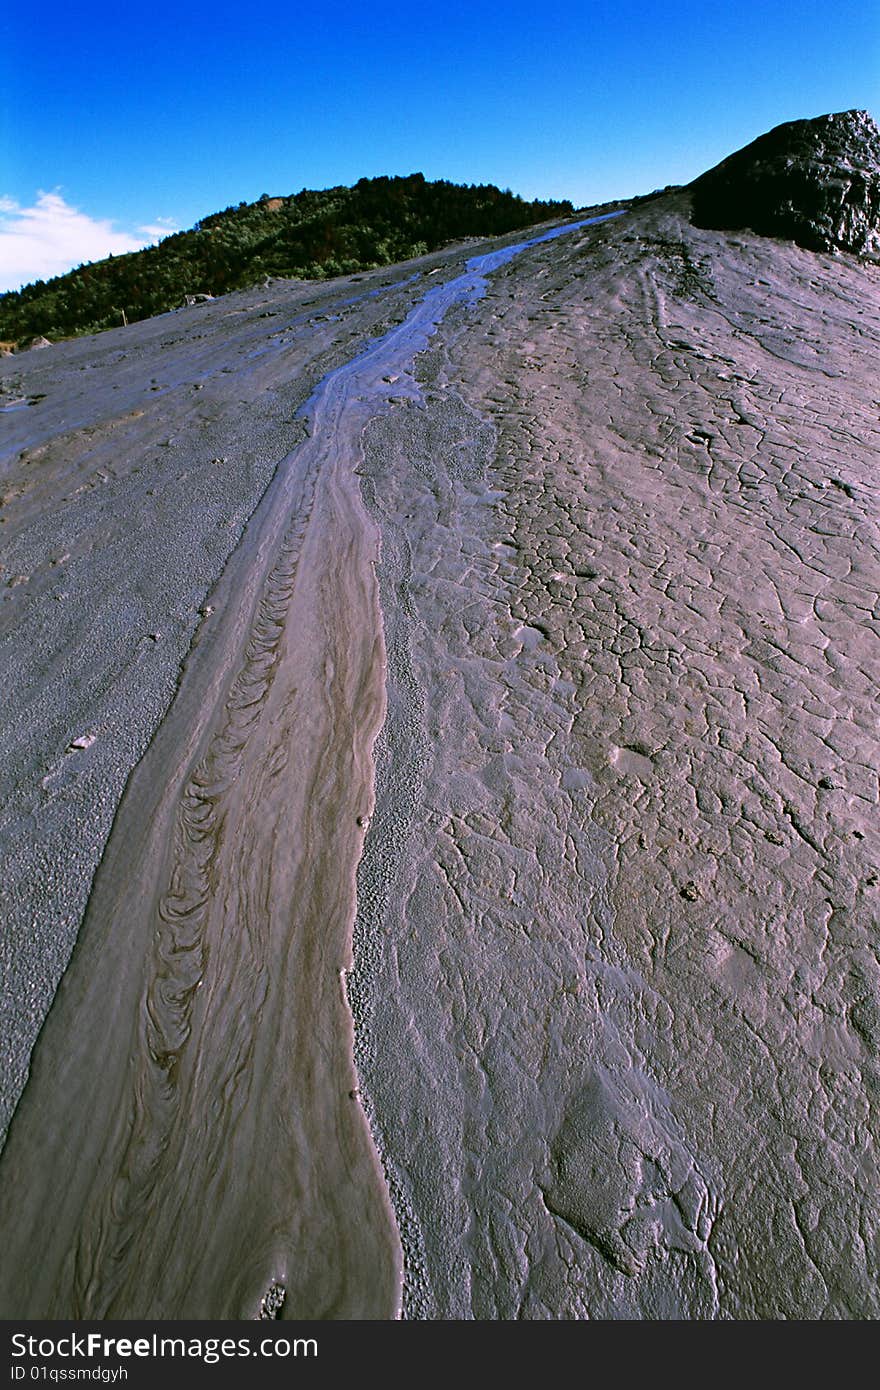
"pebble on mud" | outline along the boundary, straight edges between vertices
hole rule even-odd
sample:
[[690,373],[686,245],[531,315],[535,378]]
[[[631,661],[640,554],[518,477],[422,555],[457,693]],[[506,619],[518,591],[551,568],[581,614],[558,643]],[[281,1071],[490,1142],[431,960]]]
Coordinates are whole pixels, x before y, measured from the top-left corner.
[[85,734],[72,740],[68,746],[71,751],[75,750],[78,751],[85,750],[92,746],[96,740],[96,735],[92,734]]

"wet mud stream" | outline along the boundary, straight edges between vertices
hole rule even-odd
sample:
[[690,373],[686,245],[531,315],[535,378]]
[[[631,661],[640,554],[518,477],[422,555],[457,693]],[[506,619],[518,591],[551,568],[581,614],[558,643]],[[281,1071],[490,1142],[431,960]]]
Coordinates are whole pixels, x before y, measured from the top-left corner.
[[207,607],[170,710],[127,786],[92,892],[76,949],[37,1045],[30,1077],[0,1165],[0,1220],[4,1244],[0,1307],[6,1318],[392,1318],[400,1304],[401,1253],[395,1220],[358,1095],[344,976],[350,967],[356,868],[373,809],[373,746],[385,713],[385,654],[376,573],[380,536],[362,501],[357,473],[364,427],[393,398],[419,399],[409,368],[450,306],[479,299],[486,275],[526,247],[570,229],[470,260],[466,273],[430,291],[403,322],[321,383],[306,409],[310,436],[281,463]]

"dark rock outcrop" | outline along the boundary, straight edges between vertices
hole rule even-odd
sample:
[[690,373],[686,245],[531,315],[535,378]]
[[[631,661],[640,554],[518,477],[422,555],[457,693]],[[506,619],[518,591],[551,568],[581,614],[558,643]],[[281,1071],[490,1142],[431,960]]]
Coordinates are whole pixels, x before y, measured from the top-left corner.
[[697,226],[722,229],[748,228],[759,234],[789,239],[808,249],[824,251],[841,250],[880,261],[880,130],[867,111],[851,111],[781,124],[720,163],[691,184],[693,219]]

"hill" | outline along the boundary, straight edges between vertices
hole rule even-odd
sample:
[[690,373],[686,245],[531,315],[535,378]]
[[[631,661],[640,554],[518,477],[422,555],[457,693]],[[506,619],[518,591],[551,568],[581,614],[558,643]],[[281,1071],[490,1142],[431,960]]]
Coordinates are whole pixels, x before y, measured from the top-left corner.
[[430,182],[417,172],[405,177],[362,179],[355,186],[303,191],[290,197],[263,197],[206,217],[189,230],[165,238],[159,245],[83,266],[64,275],[0,296],[0,339],[19,341],[37,334],[56,339],[118,326],[124,315],[133,322],[178,306],[187,293],[217,294],[247,286],[267,276],[322,279],[395,263],[436,249],[451,239],[505,233],[574,211],[569,201],[529,201],[493,185],[457,185],[444,180]]

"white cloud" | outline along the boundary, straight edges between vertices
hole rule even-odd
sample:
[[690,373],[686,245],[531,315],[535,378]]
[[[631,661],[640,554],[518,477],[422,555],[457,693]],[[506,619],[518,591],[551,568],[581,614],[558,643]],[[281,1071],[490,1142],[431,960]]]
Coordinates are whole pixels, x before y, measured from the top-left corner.
[[172,219],[159,217],[154,224],[148,224],[138,227],[138,232],[150,241],[160,240],[178,230],[176,223]]
[[18,288],[37,279],[49,279],[84,263],[136,250],[176,230],[172,221],[158,218],[155,224],[139,227],[134,234],[120,230],[109,220],[95,219],[68,204],[60,194],[41,192],[32,207],[23,207],[12,198],[0,197],[0,292]]

